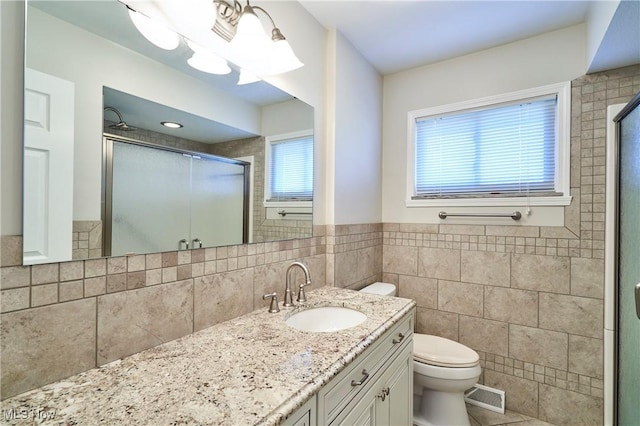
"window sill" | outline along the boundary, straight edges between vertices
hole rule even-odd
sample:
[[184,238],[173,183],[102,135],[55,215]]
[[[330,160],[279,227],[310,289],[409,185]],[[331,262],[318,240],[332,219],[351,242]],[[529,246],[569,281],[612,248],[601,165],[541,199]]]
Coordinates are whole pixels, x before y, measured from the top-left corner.
[[551,196],[549,197],[532,197],[528,198],[524,197],[485,198],[468,198],[432,199],[422,199],[416,200],[410,199],[405,201],[405,206],[411,208],[418,207],[483,207],[504,206],[506,207],[511,206],[515,207],[520,206],[567,206],[571,204],[572,196]]

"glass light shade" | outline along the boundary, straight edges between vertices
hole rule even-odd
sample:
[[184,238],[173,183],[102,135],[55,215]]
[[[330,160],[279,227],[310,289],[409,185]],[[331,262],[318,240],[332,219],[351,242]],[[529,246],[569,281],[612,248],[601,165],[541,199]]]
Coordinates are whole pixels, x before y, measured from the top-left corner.
[[177,33],[157,22],[133,10],[129,9],[129,15],[137,30],[149,41],[158,47],[167,50],[172,50],[178,47],[180,39]]
[[239,79],[237,85],[241,85],[253,83],[262,80],[250,72],[244,69],[241,69],[240,72]]
[[203,51],[197,51],[187,61],[191,67],[206,73],[221,75],[227,74],[232,71],[225,60],[211,52]]
[[278,74],[294,70],[303,66],[304,65],[298,58],[293,51],[289,43],[284,39],[274,41],[269,59],[269,63],[268,74]]
[[250,6],[246,5],[237,27],[237,31],[230,44],[235,53],[243,60],[248,62],[254,65],[263,61],[267,58],[270,52],[271,42],[267,36],[259,19],[255,14]]

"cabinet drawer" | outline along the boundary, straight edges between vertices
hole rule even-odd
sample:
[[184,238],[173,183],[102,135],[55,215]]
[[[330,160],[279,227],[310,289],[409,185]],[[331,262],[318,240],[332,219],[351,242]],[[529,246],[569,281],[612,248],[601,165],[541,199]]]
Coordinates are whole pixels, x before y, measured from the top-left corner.
[[358,393],[367,388],[368,384],[373,382],[376,378],[381,366],[392,357],[406,339],[410,339],[413,331],[413,315],[409,315],[387,332],[363,353],[346,369],[324,387],[318,396],[320,422],[330,423]]

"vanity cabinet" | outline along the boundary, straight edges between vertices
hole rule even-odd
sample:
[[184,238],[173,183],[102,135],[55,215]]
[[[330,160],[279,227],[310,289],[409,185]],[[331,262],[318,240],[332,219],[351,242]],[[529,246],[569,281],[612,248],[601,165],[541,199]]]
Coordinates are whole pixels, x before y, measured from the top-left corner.
[[317,397],[318,424],[327,425],[376,425],[411,424],[412,414],[412,358],[413,352],[412,335],[414,316],[409,315],[387,332],[350,365],[320,390]]

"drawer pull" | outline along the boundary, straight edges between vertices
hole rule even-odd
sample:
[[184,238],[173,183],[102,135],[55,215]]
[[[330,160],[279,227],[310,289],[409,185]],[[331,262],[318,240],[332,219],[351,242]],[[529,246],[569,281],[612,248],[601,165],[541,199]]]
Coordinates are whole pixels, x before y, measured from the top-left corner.
[[398,344],[402,342],[405,337],[405,335],[401,333],[400,332],[398,336],[400,338],[396,339],[393,339],[392,342],[394,344]]
[[368,379],[369,375],[369,374],[366,369],[363,369],[362,371],[363,377],[358,381],[352,380],[351,382],[351,386],[360,386]]

